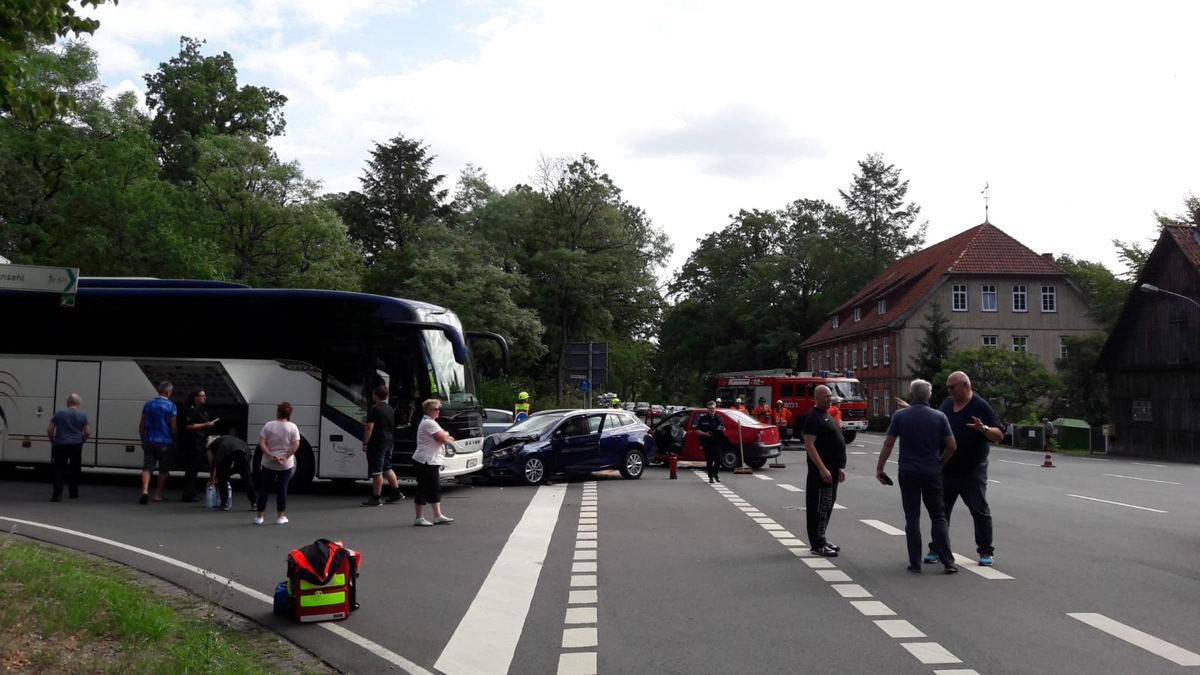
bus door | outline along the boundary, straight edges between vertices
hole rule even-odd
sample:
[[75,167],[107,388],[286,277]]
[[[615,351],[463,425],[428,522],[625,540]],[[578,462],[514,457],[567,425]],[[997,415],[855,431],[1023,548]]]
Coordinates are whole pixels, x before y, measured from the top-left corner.
[[363,479],[367,477],[368,468],[362,440],[367,411],[371,403],[370,392],[366,384],[373,379],[374,365],[373,353],[365,343],[335,343],[326,345],[322,365],[321,408],[319,438],[313,439],[317,458],[317,476],[323,478]]
[[47,426],[54,411],[66,407],[66,399],[72,393],[77,393],[81,398],[80,408],[87,413],[92,434],[83,447],[81,466],[95,466],[97,462],[97,443],[103,432],[101,427],[99,397],[101,364],[97,361],[80,361],[58,360],[57,365],[56,382],[53,405],[46,417]]

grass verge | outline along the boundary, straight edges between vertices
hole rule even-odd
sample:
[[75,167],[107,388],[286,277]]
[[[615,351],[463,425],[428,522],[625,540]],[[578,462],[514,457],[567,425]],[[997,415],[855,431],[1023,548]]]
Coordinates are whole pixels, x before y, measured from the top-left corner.
[[96,557],[7,537],[0,542],[0,670],[7,673],[116,673],[128,674],[193,673],[269,674],[278,673],[333,673],[332,669],[278,635],[219,606],[218,598],[199,598],[158,579]]

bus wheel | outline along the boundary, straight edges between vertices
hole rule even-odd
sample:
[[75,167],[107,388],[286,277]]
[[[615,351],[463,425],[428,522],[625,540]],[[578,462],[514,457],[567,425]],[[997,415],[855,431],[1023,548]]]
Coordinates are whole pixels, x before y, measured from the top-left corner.
[[313,450],[306,440],[302,438],[298,449],[295,455],[296,463],[295,473],[289,483],[289,492],[305,492],[310,489],[315,476],[315,460]]

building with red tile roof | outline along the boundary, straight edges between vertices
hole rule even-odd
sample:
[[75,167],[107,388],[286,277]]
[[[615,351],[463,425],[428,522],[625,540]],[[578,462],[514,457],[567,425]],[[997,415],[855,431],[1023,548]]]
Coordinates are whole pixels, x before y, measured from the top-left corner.
[[[804,341],[810,371],[853,371],[865,387],[871,416],[891,415],[894,396],[904,396],[913,377],[910,365],[918,350],[933,303],[937,302],[948,320],[956,350],[986,346],[1030,352],[1050,368],[1065,353],[1064,339],[1098,331],[1100,327],[1086,315],[1087,307],[1081,292],[1065,271],[1053,264],[1051,254],[1038,254],[987,221],[893,263],[846,302],[832,312],[819,330]],[[919,373],[920,378],[934,378],[937,373]]]
[[1100,354],[1097,368],[1108,374],[1110,436],[1109,451],[1118,454],[1194,461],[1200,458],[1200,225],[1169,225],[1164,227],[1136,282],[1136,289],[1148,283],[1161,292],[1131,292]]

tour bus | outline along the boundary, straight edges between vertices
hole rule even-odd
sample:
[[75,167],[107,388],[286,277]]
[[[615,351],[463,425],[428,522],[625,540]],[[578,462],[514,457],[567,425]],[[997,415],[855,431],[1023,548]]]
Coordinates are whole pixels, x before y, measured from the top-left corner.
[[815,404],[814,391],[817,385],[827,385],[838,400],[837,405],[841,411],[843,436],[846,443],[852,443],[858,432],[867,430],[867,406],[861,383],[850,372],[843,374],[824,371],[818,373],[781,370],[760,370],[756,371],[742,371],[718,374],[717,396],[722,399],[722,406],[729,407],[736,398],[741,397],[747,408],[752,410],[759,397],[765,398],[772,405],[781,399],[791,414],[793,439],[799,440],[804,418]]
[[352,481],[367,478],[368,468],[362,446],[363,429],[374,387],[386,384],[397,422],[394,462],[397,473],[410,473],[421,400],[440,399],[442,411],[439,421],[456,439],[441,474],[447,478],[481,470],[483,409],[478,398],[467,338],[494,340],[507,361],[507,344],[494,333],[465,333],[455,313],[432,304],[356,292],[254,288],[230,282],[125,278],[81,278],[73,307],[54,294],[0,290],[0,314],[7,319],[0,335],[0,462],[9,465],[44,465],[50,463],[47,423],[71,392],[80,394],[93,431],[84,448],[83,467],[140,469],[143,461],[138,429],[143,402],[155,396],[158,383],[170,380],[182,430],[188,392],[204,389],[210,418],[220,418],[212,433],[236,433],[254,446],[263,425],[274,418],[277,404],[288,400],[302,437],[293,484],[301,489],[315,478]]

